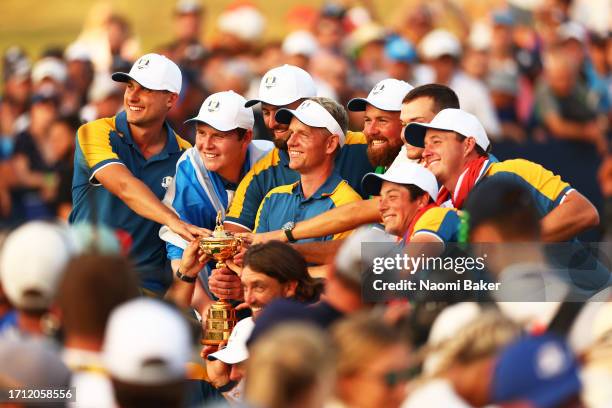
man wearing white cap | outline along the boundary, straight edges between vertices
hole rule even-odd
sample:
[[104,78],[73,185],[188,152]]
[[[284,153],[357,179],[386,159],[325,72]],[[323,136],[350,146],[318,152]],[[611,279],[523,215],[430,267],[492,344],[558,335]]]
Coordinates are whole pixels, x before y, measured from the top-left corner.
[[597,225],[599,221],[597,210],[585,197],[555,175],[538,164],[522,159],[507,160],[503,162],[496,162],[490,159],[488,152],[490,143],[484,128],[476,117],[460,109],[444,109],[437,114],[429,124],[419,123],[410,123],[404,130],[405,140],[412,145],[425,148],[423,155],[426,167],[436,176],[437,180],[442,186],[437,199],[437,204],[443,204],[449,200],[453,207],[462,209],[467,197],[474,186],[484,177],[496,177],[515,180],[531,192],[537,204],[541,219],[542,241],[566,241],[587,229]]
[[[341,149],[345,141],[348,116],[344,108],[329,98],[312,98],[302,102],[296,110],[282,109],[277,111],[275,117],[278,122],[288,124],[291,135],[288,140],[289,167],[300,174],[300,180],[294,183],[274,188],[266,195],[259,208],[255,224],[255,232],[265,232],[284,228],[290,231],[293,223],[306,219],[341,205],[362,199],[335,170],[335,157]],[[311,240],[325,240],[342,238],[346,233],[316,238]]]
[[178,66],[165,57],[157,54],[147,54],[138,59],[128,73],[116,73],[112,76],[115,81],[127,83],[124,98],[125,111],[111,118],[100,119],[83,125],[77,133],[73,187],[73,209],[69,219],[71,223],[84,222],[103,223],[113,228],[127,231],[131,235],[132,243],[130,254],[137,267],[143,288],[158,293],[162,293],[172,280],[170,274],[165,272],[165,253],[163,243],[157,236],[160,224],[164,224],[186,239],[193,240],[202,230],[181,220],[175,213],[160,201],[175,171],[175,165],[183,151],[191,146],[173,131],[165,120],[167,114],[177,101],[181,88],[181,74]]
[[[355,98],[349,101],[347,105],[348,110],[355,112],[364,112],[364,132],[368,145],[367,154],[371,164],[376,167],[376,172],[380,174],[393,163],[400,153],[403,143],[401,138],[402,126],[400,115],[403,98],[414,88],[407,82],[395,79],[384,79],[376,84],[366,98]],[[405,153],[399,159],[407,159]]]
[[363,181],[365,189],[374,195],[380,195],[379,212],[387,233],[403,238],[403,242],[443,242],[456,241],[459,222],[459,218],[455,210],[448,208],[439,208],[435,203],[438,193],[438,184],[434,175],[427,169],[416,163],[404,162],[387,170],[384,174],[371,173],[365,176]]
[[[295,109],[307,98],[315,97],[317,93],[313,79],[306,71],[294,66],[285,65],[270,70],[263,77],[260,84],[258,99],[254,99],[247,102],[248,107],[260,103],[265,124],[272,133],[276,148],[258,162],[244,179],[237,191],[226,218],[226,229],[242,232],[253,230],[257,211],[266,194],[275,187],[290,184],[299,180],[299,174],[289,166],[290,159],[287,150],[287,143],[290,133],[288,123],[279,123],[275,118],[275,114],[280,108]],[[373,170],[367,159],[365,138],[361,133],[345,132],[344,145],[336,156],[336,170],[357,192],[361,190],[361,178],[367,173]]]
[[[252,109],[244,107],[246,100],[231,90],[210,95],[203,103],[197,116],[186,122],[195,122],[196,130],[195,147],[189,149],[183,153],[176,166],[176,174],[169,186],[163,201],[166,205],[171,206],[184,221],[209,229],[214,229],[218,212],[225,213],[239,182],[257,161],[274,146],[271,142],[259,140],[252,142],[252,131],[254,120]],[[196,283],[196,277],[176,273],[182,256],[188,242],[170,230],[166,225],[160,229],[160,236],[166,243],[168,255],[177,278],[189,283]]]

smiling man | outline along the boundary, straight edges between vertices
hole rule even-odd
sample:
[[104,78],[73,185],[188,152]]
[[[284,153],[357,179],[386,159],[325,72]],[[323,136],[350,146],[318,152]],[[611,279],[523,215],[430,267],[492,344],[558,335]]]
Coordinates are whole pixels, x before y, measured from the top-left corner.
[[414,88],[406,82],[395,79],[384,79],[375,85],[366,98],[353,98],[347,105],[348,110],[355,112],[364,112],[364,134],[368,143],[367,154],[371,164],[376,167],[376,172],[380,174],[395,161],[401,150],[403,144],[401,136],[403,126],[400,117],[400,112],[403,98]]
[[[277,112],[275,120],[281,123],[289,124],[291,135],[288,140],[289,167],[300,174],[300,181],[272,189],[265,197],[259,208],[255,224],[255,232],[264,232],[282,229],[292,229],[288,225],[314,216],[341,205],[362,199],[335,170],[335,158],[345,142],[348,117],[344,108],[329,98],[312,98],[301,103],[296,110],[282,109]],[[342,238],[347,233],[342,233],[310,239],[319,241]]]
[[[174,209],[182,220],[210,230],[214,229],[218,212],[225,213],[239,182],[255,163],[274,146],[270,141],[252,141],[252,131],[254,120],[252,109],[244,107],[246,100],[231,90],[210,95],[202,104],[197,116],[187,121],[195,123],[196,131],[195,147],[187,150],[178,161],[176,168],[176,174],[162,202]],[[172,291],[175,297],[177,289],[184,293],[185,303],[189,303],[195,287],[189,283],[196,283],[196,277],[203,279],[196,284],[197,294],[208,287],[207,280],[208,273],[199,275],[199,270],[177,272],[183,252],[188,243],[165,226],[160,229],[160,236],[167,244],[167,252],[176,276]],[[204,308],[199,295],[195,297],[200,300],[193,305],[200,311]],[[185,290],[179,289],[179,285]]]
[[112,228],[125,231],[130,234],[132,242],[130,256],[138,270],[142,288],[159,294],[163,293],[172,280],[170,271],[166,268],[164,244],[157,236],[160,224],[165,224],[173,231],[188,240],[193,240],[203,230],[181,220],[175,213],[160,201],[164,194],[170,179],[174,176],[176,163],[183,151],[190,147],[189,143],[179,137],[165,120],[169,110],[176,104],[181,88],[181,73],[177,65],[165,57],[157,54],[147,54],[138,59],[128,73],[114,73],[112,79],[127,84],[124,96],[124,111],[111,118],[104,118],[85,124],[78,130],[77,135],[72,193],[73,199],[73,209],[69,218],[70,223],[86,222],[105,224]]
[[488,153],[490,142],[482,125],[475,116],[459,109],[444,109],[437,114],[429,124],[419,123],[411,123],[405,128],[404,135],[407,142],[416,147],[424,147],[423,157],[427,168],[435,175],[441,187],[437,200],[438,205],[446,203],[457,209],[462,209],[470,192],[479,181],[485,178],[510,179],[520,184],[532,194],[541,217],[542,241],[563,241],[572,239],[581,232],[599,223],[599,217],[596,209],[584,196],[551,172],[540,165],[523,159],[507,160],[499,163],[491,159]]

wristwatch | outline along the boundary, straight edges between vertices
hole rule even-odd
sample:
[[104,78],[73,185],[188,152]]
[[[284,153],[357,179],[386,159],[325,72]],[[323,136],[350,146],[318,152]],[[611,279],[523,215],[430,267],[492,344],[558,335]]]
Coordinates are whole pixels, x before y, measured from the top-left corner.
[[287,238],[290,243],[294,243],[297,241],[294,237],[292,233],[292,232],[295,227],[295,222],[291,221],[289,221],[282,226],[281,229],[285,234]]
[[191,277],[187,276],[182,273],[181,273],[179,269],[177,269],[176,274],[177,278],[185,282],[190,283],[195,283],[197,279],[197,277]]

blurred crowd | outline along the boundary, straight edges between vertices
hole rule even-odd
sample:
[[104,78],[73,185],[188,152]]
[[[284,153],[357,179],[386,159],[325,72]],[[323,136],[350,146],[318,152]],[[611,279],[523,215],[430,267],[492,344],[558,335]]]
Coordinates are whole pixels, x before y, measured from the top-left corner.
[[[446,298],[419,298],[374,304],[364,301],[361,291],[368,262],[361,254],[361,242],[385,242],[376,229],[359,229],[342,242],[321,271],[313,274],[309,258],[289,244],[264,239],[242,252],[231,268],[239,264],[238,288],[218,275],[210,281],[187,274],[198,265],[192,242],[172,264],[177,278],[164,296],[143,296],[141,277],[127,256],[125,237],[106,227],[64,224],[73,208],[73,178],[77,130],[85,123],[116,115],[127,107],[126,84],[110,78],[112,73],[134,71],[143,52],[129,19],[104,6],[95,6],[76,40],[64,48],[48,48],[39,56],[31,56],[17,46],[4,50],[2,61],[3,88],[0,103],[0,227],[5,230],[0,258],[0,389],[74,387],[76,399],[66,405],[83,407],[232,406],[260,408],[371,407],[612,407],[612,302],[607,288],[593,302],[568,302],[564,292],[552,302],[477,302],[468,294],[448,293]],[[205,4],[197,0],[177,0],[173,13],[174,38],[151,51],[166,56],[180,67],[179,96],[166,118],[178,135],[195,145],[197,127],[184,121],[201,116],[209,96],[230,90],[250,101],[261,97],[267,71],[287,64],[304,69],[316,84],[318,108],[371,96],[382,81],[392,78],[417,86],[434,83],[445,85],[457,94],[461,110],[472,114],[483,127],[498,161],[521,157],[541,164],[582,193],[599,212],[600,225],[579,235],[585,241],[610,241],[612,213],[612,6],[609,1],[552,0],[503,2],[474,19],[452,0],[399,4],[395,25],[382,24],[373,1],[324,3],[321,7],[297,5],[286,15],[287,35],[278,41],[264,41],[267,17],[251,3],[233,3],[214,22],[207,19]],[[543,241],[536,206],[513,186],[483,182],[467,202],[470,242]],[[222,297],[221,289],[235,290],[240,319],[226,344],[216,347],[199,345],[208,306],[194,304],[203,286],[210,299]],[[510,257],[499,257],[495,278],[512,267],[545,262],[534,245]],[[275,141],[261,105],[254,105],[253,139]],[[361,132],[366,127],[363,110],[349,108],[347,130]],[[215,24],[216,34],[211,42],[203,42],[203,24]],[[410,238],[411,228],[396,235]]]

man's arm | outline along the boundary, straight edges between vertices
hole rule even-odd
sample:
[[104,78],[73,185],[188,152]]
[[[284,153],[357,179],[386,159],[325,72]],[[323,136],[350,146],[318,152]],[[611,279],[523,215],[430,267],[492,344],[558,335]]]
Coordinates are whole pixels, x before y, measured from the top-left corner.
[[554,242],[569,240],[578,234],[586,230],[599,224],[599,215],[596,209],[587,198],[575,190],[570,191],[561,203],[541,220],[541,233],[543,241]]
[[[352,230],[362,225],[372,223],[381,222],[378,206],[380,197],[373,197],[372,199],[353,202],[334,208],[307,220],[298,222],[292,232],[295,239],[298,240],[338,234],[339,233]],[[253,237],[253,243],[260,243],[272,240],[279,240],[287,243],[287,237],[283,231],[278,230],[269,232],[255,234]]]
[[197,236],[203,234],[205,230],[184,222],[169,208],[163,204],[143,182],[135,177],[124,165],[118,163],[111,165],[107,165],[95,173],[95,178],[108,190],[119,198],[135,212],[143,217],[163,225],[167,225],[171,230],[180,235],[186,240],[191,241]]

